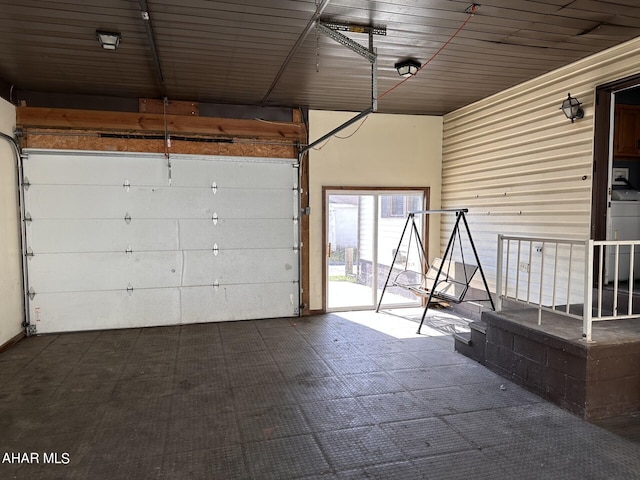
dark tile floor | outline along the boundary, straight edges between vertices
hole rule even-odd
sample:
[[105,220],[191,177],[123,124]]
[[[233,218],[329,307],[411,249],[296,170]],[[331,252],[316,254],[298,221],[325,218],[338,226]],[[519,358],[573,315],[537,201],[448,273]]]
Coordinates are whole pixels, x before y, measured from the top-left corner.
[[41,479],[315,479],[322,480],[371,479],[640,479],[640,445],[583,421],[511,383],[453,351],[453,338],[427,326],[418,337],[415,324],[392,315],[368,313],[126,330],[30,337],[0,355],[0,454],[38,454],[37,463],[0,463],[0,478]]

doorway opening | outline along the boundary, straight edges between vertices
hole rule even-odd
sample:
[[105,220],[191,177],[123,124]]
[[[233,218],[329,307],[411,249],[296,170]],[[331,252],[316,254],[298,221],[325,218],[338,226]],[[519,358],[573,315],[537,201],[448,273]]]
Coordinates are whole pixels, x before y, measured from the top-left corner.
[[[341,311],[374,309],[377,305],[389,271],[404,269],[405,264],[415,267],[416,272],[421,272],[420,257],[405,245],[397,245],[409,212],[428,209],[428,188],[363,188],[325,187],[323,191],[324,205],[323,223],[324,239],[323,297],[325,311]],[[410,292],[395,288],[386,292],[384,298],[386,307],[402,307],[421,306],[422,299]],[[418,226],[424,238],[428,238],[428,225],[421,221]],[[394,257],[399,265],[394,265]]]
[[[591,239],[598,240],[623,241],[640,239],[640,74],[596,88],[596,104],[592,217],[592,226]],[[634,281],[630,277],[630,264],[634,264],[635,278],[640,278],[640,253],[627,247],[620,250],[616,255],[614,247],[608,247],[604,260],[604,273],[603,284],[605,285],[615,280],[620,283]],[[631,263],[629,255],[634,251],[634,258]],[[594,278],[594,285],[598,283],[598,279]]]

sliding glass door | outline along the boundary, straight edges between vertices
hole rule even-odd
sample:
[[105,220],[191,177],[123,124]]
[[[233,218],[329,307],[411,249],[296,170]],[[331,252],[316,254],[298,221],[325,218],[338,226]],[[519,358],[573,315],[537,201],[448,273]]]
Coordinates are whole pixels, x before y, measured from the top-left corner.
[[[376,308],[390,270],[392,279],[409,269],[410,274],[419,276],[421,271],[420,258],[416,249],[409,249],[408,241],[398,244],[409,212],[425,209],[425,192],[421,190],[338,190],[326,189],[325,194],[325,244],[326,311],[338,311]],[[420,300],[410,292],[396,287],[388,287],[384,296],[385,306],[420,306]],[[423,217],[419,216],[418,230],[424,234]]]

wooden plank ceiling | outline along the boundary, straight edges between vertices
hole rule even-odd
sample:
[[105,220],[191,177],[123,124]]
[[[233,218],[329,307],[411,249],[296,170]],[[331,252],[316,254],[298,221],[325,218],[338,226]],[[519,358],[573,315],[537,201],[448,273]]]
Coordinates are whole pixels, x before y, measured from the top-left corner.
[[[18,104],[22,92],[44,92],[138,98],[142,97],[244,105],[304,107],[315,109],[362,111],[370,106],[371,74],[370,62],[311,27],[306,37],[302,37],[321,0],[146,0],[0,0],[0,79],[13,86],[11,100]],[[508,87],[640,35],[640,3],[636,0],[485,0],[454,39],[419,74],[379,100],[380,113],[443,114]],[[386,26],[386,36],[374,35],[378,56],[377,78],[380,94],[401,81],[394,68],[394,63],[409,56],[424,63],[442,47],[468,18],[469,0],[328,0],[320,19],[355,24]],[[116,51],[101,50],[94,32],[98,29],[121,32],[122,42]],[[148,5],[163,81],[159,78],[141,12]],[[347,33],[352,40],[368,47],[368,35],[361,33]]]

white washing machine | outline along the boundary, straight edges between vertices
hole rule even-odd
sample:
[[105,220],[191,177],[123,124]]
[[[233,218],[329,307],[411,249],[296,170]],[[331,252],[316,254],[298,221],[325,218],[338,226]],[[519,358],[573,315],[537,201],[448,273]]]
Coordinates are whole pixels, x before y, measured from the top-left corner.
[[[640,240],[640,192],[632,190],[613,190],[610,214],[610,225],[609,240]],[[630,254],[630,248],[627,246],[620,246],[618,273],[619,281],[625,281],[629,280]],[[614,269],[615,249],[610,247],[608,256],[607,275],[609,281],[613,281]],[[634,279],[640,279],[640,248],[636,246],[634,257]]]

